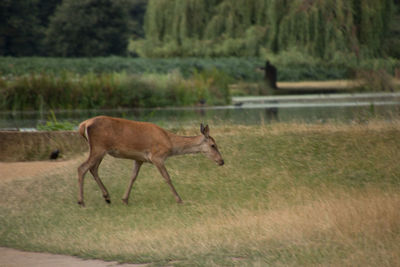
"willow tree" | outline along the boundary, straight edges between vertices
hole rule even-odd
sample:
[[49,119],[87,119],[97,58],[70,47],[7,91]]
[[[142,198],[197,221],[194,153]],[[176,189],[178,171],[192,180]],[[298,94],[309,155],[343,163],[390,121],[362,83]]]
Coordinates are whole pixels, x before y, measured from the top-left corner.
[[382,44],[387,35],[394,8],[393,0],[248,0],[149,0],[145,22],[146,46],[145,55],[150,56],[243,56],[258,56],[261,49],[275,53],[292,49],[298,49],[311,55],[329,59],[336,51],[359,54],[360,50],[364,54],[370,56],[382,55]]
[[339,50],[346,51],[350,48],[348,44],[352,43],[352,34],[353,16],[351,2],[346,0],[324,1],[309,2],[300,0],[295,0],[291,2],[290,8],[286,13],[279,26],[280,32],[278,39],[278,46],[280,50],[289,49],[293,47],[298,47],[312,55],[323,57],[327,56],[330,52]]

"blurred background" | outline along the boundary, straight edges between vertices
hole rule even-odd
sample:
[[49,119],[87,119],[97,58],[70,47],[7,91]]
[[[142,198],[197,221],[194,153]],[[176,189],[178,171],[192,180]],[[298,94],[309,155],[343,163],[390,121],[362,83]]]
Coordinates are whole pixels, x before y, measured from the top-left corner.
[[[278,120],[326,121],[331,120],[362,120],[371,116],[386,116],[398,114],[400,65],[400,3],[396,0],[328,0],[324,1],[304,0],[122,0],[115,1],[107,0],[31,0],[19,1],[3,0],[0,5],[0,129],[33,129],[55,121],[78,121],[97,114],[105,114],[164,123],[210,119],[243,123],[257,123]],[[317,94],[316,98],[239,98],[245,96],[280,96]],[[343,93],[342,99],[325,97],[321,100],[320,94],[329,95]],[[351,98],[347,94],[370,93],[368,97]]]

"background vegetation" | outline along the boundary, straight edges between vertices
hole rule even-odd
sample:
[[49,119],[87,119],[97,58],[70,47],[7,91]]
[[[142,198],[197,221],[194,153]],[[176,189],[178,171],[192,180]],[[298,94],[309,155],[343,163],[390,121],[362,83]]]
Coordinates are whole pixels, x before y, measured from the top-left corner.
[[[245,89],[233,92],[242,94],[255,93],[264,94],[269,92],[265,85],[261,86],[263,75],[255,69],[264,66],[266,58],[278,68],[278,81],[328,80],[343,79],[366,79],[371,82],[368,91],[394,90],[391,84],[391,77],[400,73],[399,53],[400,17],[399,1],[350,0],[307,1],[301,0],[255,0],[247,1],[209,0],[116,0],[86,0],[78,2],[74,0],[26,0],[23,6],[19,1],[4,0],[0,4],[0,84],[0,110],[11,110],[138,107],[185,106],[203,103],[210,105],[229,103],[229,83],[241,84]],[[249,91],[245,88],[262,88]]]
[[241,0],[237,1],[221,0],[193,0],[189,1],[177,0],[149,0],[145,21],[146,40],[139,54],[155,57],[186,56],[257,56],[297,49],[312,56],[329,60],[342,54],[353,54],[359,58],[389,55],[398,55],[398,49],[393,44],[394,18],[398,13],[392,0],[375,1],[371,0],[334,0],[320,1],[286,0],[282,1],[270,0]]
[[[251,57],[201,58],[162,58],[158,59],[148,58],[113,57],[78,58],[54,58],[32,57],[0,57],[0,71],[2,79],[10,79],[27,74],[40,74],[45,73],[59,75],[65,72],[69,72],[81,75],[89,73],[101,74],[108,73],[124,73],[137,75],[146,74],[166,74],[177,71],[185,78],[191,77],[195,71],[211,70],[215,68],[237,81],[254,82],[264,80],[264,73],[256,69],[264,66],[266,61],[262,58]],[[350,79],[355,78],[358,71],[375,71],[382,70],[393,76],[400,65],[399,60],[388,58],[374,58],[358,60],[354,57],[345,57],[332,61],[327,61],[306,55],[297,50],[293,50],[268,57],[278,70],[278,81],[328,80],[341,79]]]
[[[100,168],[100,175],[111,194],[112,204],[107,206],[97,185],[88,174],[85,181],[86,208],[82,209],[76,203],[77,193],[76,168],[85,158],[70,162],[56,172],[39,174],[34,177],[0,181],[0,245],[33,251],[41,251],[74,255],[85,258],[94,258],[139,263],[150,263],[154,266],[244,266],[289,265],[294,266],[327,265],[398,266],[400,262],[399,250],[400,166],[399,122],[374,122],[366,124],[338,125],[271,124],[267,126],[223,126],[211,129],[211,134],[217,141],[226,163],[222,168],[200,155],[179,157],[168,160],[167,166],[176,187],[184,201],[183,205],[176,204],[172,194],[155,168],[149,165],[144,166],[133,188],[129,206],[123,205],[120,199],[127,185],[133,161],[106,157]],[[178,133],[188,135],[199,134],[197,128],[183,129]]]
[[81,56],[97,56],[127,54],[127,40],[133,41],[129,49],[132,55],[155,57],[197,56],[204,57],[251,56],[262,57],[296,49],[311,56],[329,60],[349,54],[361,59],[365,58],[389,56],[398,58],[400,54],[399,43],[400,19],[399,2],[394,0],[333,0],[321,1],[287,0],[280,1],[274,0],[188,0],[86,0],[77,2],[73,0],[29,0],[22,2],[7,0],[0,2],[1,21],[0,34],[0,55],[22,56],[43,55],[56,55],[72,57]]
[[46,32],[45,44],[49,49],[46,54],[54,56],[99,56],[124,54],[126,49],[128,38],[127,10],[118,1],[100,0],[85,0],[81,1],[69,0],[64,0],[61,5],[57,8],[54,14],[50,19],[49,26]]
[[97,56],[126,54],[128,39],[135,37],[143,37],[143,18],[146,8],[147,0],[86,0],[82,1],[66,0],[31,0],[19,1],[5,0],[0,2],[0,55],[15,56],[79,56]]
[[[216,59],[186,58],[162,59],[110,57],[84,58],[28,58],[2,57],[0,63],[0,93],[0,110],[26,110],[116,108],[159,107],[172,106],[191,106],[200,104],[213,105],[229,104],[231,94],[266,94],[271,93],[263,82],[264,74],[256,68],[265,65],[261,58],[220,58]],[[269,59],[278,67],[278,81],[287,81],[353,79],[360,79],[368,81],[358,90],[379,91],[392,91],[396,89],[390,82],[399,64],[397,60],[371,59],[359,61],[350,58],[346,61],[326,63],[322,60],[305,55],[297,51],[292,51],[279,54]],[[236,84],[234,91],[229,89],[231,84]],[[248,88],[260,88],[255,91]]]
[[167,74],[128,75],[124,72],[120,73],[105,73],[97,75],[91,72],[83,75],[66,72],[60,73],[59,75],[42,73],[22,76],[11,79],[0,79],[3,89],[0,93],[0,109],[7,110],[37,110],[60,109],[84,109],[119,108],[159,107],[172,106],[193,106],[197,104],[218,105],[229,104],[230,100],[229,85],[230,77],[215,69],[206,70],[199,72],[195,71],[190,79],[184,79],[178,71]]

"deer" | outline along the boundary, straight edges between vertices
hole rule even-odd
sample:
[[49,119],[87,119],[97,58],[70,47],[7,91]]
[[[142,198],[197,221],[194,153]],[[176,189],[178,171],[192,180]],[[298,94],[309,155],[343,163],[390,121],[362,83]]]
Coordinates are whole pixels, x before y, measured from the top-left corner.
[[85,175],[89,170],[102,192],[104,200],[109,204],[111,203],[110,195],[100,178],[98,174],[99,166],[106,154],[119,158],[132,159],[134,162],[133,172],[126,190],[122,198],[123,203],[128,205],[129,195],[143,163],[149,163],[155,165],[161,175],[169,186],[175,198],[177,203],[182,203],[182,199],[177,192],[166,169],[165,164],[166,159],[172,156],[197,153],[201,153],[219,165],[224,165],[224,161],[220,153],[217,145],[215,141],[210,135],[209,125],[200,125],[200,135],[194,136],[181,136],[168,131],[150,122],[142,122],[105,116],[97,116],[84,121],[79,126],[79,133],[87,142],[89,146],[89,155],[86,161],[81,164],[78,168],[78,179],[79,187],[78,204],[83,207],[85,206],[83,185]]

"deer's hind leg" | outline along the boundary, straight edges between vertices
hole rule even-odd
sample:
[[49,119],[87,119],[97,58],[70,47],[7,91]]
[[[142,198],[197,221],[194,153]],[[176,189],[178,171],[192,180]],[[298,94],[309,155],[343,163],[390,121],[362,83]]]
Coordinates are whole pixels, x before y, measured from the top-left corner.
[[96,161],[96,162],[90,169],[90,171],[94,178],[101,190],[103,194],[103,198],[105,199],[106,203],[110,204],[111,202],[109,194],[106,188],[102,182],[98,174],[98,170],[99,166],[102,161],[103,157],[100,158],[100,159]]
[[[78,200],[78,204],[82,206],[85,206],[84,201],[84,196],[83,198],[84,193],[83,186],[84,182],[84,178],[86,174],[90,169],[93,175],[92,169],[95,170],[96,175],[97,173],[98,165],[99,165],[103,158],[105,154],[105,151],[100,151],[102,150],[95,151],[91,150],[90,153],[89,158],[83,163],[78,167],[78,179],[79,189]],[[103,184],[103,188],[106,190]],[[100,183],[102,182],[99,179]],[[95,179],[97,181],[96,176]]]

